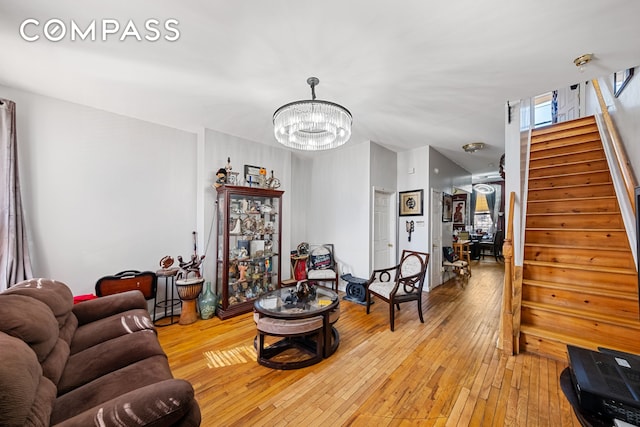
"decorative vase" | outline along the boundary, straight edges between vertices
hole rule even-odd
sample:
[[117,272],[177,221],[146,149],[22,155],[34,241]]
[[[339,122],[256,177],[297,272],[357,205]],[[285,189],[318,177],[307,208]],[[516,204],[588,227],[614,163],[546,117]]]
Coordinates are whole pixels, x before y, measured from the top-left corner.
[[215,314],[218,303],[218,296],[212,292],[211,287],[211,282],[206,282],[205,289],[202,293],[198,299],[198,305],[200,313],[200,317],[204,320],[212,318]]

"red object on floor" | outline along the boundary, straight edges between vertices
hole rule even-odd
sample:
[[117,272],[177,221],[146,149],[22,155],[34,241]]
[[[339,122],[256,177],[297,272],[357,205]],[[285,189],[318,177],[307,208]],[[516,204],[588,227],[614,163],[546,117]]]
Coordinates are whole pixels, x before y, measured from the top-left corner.
[[97,298],[97,296],[93,294],[86,294],[82,295],[74,296],[74,304],[76,304],[85,301],[95,299]]

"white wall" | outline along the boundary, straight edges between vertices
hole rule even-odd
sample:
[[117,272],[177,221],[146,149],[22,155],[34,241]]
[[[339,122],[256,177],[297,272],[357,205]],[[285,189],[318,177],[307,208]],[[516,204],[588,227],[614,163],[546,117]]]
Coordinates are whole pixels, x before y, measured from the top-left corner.
[[270,175],[274,170],[274,176],[280,180],[281,186],[278,190],[284,191],[282,202],[282,222],[281,243],[282,263],[281,267],[282,279],[290,277],[289,258],[291,235],[291,225],[296,213],[292,211],[291,176],[291,152],[285,149],[255,142],[206,128],[204,135],[203,168],[200,181],[203,185],[197,190],[204,193],[204,212],[203,229],[198,230],[204,237],[204,248],[198,252],[207,254],[203,264],[203,275],[206,280],[215,283],[216,235],[210,236],[214,219],[216,192],[212,186],[215,181],[215,175],[218,169],[227,165],[227,157],[231,159],[233,170],[243,175],[244,165],[249,165],[265,167]]
[[[637,182],[640,182],[640,74],[640,67],[636,67],[634,75],[620,96],[616,99],[613,95],[613,75],[603,78],[598,79],[602,93],[610,114],[626,150],[627,156],[632,166]],[[588,115],[592,115],[599,111],[598,102],[593,87],[590,82],[587,86],[586,109]]]
[[17,103],[18,148],[20,175],[29,243],[35,276],[57,279],[70,286],[74,294],[93,293],[96,280],[103,276],[130,269],[155,271],[162,256],[189,253],[191,245],[191,231],[195,229],[195,138],[194,134],[66,102],[0,86],[0,95]]
[[[429,184],[429,147],[425,146],[417,149],[401,152],[397,154],[398,163],[397,170],[398,176],[397,180],[398,192],[418,190],[423,190],[423,211],[424,215],[420,216],[404,217],[399,218],[397,233],[398,237],[398,254],[401,254],[404,249],[426,252],[430,252],[429,229],[429,201],[430,197]],[[414,231],[411,238],[411,242],[408,242],[408,237],[405,221],[413,220],[415,224]]]
[[[467,191],[471,191],[472,177],[470,172],[453,162],[435,149],[429,146],[429,183],[430,189],[435,189],[453,195],[455,187]],[[442,244],[445,246],[451,246],[453,237],[453,222],[443,223],[442,232]],[[441,220],[441,218],[428,218],[428,221],[435,220]],[[437,167],[438,173],[434,173]]]
[[[358,277],[366,277],[370,276],[369,261],[369,228],[370,184],[369,180],[370,160],[370,142],[360,143],[351,142],[342,148],[324,153],[314,153],[311,169],[307,171],[305,178],[309,180],[310,187],[306,212],[306,241],[310,243],[333,243],[341,275],[349,272]],[[344,288],[344,282],[340,287]]]

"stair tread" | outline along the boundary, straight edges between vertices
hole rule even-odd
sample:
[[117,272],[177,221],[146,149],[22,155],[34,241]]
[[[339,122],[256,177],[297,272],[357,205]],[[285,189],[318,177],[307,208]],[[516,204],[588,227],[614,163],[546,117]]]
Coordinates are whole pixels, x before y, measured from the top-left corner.
[[569,316],[592,320],[596,320],[600,322],[626,327],[638,330],[640,333],[640,322],[636,319],[629,319],[608,315],[604,315],[592,312],[586,312],[583,310],[574,309],[561,306],[522,300],[521,305],[523,307],[536,308],[536,309],[558,313],[564,316]]
[[[571,198],[572,202],[581,201],[591,201],[607,199],[617,199],[615,195],[611,195],[609,196],[599,196],[587,197],[583,197]],[[548,200],[528,200],[528,203],[544,203],[548,202]]]
[[[579,160],[581,161],[568,162],[559,164],[555,164],[538,166],[530,166],[529,170],[542,170],[552,168],[557,168],[573,166],[582,164],[589,163],[606,160],[606,157],[603,157],[599,159]],[[550,157],[568,157],[565,153],[564,155],[552,156]],[[547,159],[545,158],[537,158],[532,160],[536,161],[542,159]],[[586,150],[581,152],[582,153],[588,151],[595,151],[593,150]],[[604,169],[607,170],[609,169]]]
[[556,268],[563,268],[575,270],[585,270],[587,266],[589,271],[607,272],[612,274],[633,275],[637,274],[635,270],[628,268],[609,267],[603,266],[598,266],[590,265],[586,266],[582,264],[562,263],[544,261],[528,260],[524,259],[523,264],[525,265],[548,266]]
[[637,296],[635,293],[631,293],[608,288],[602,288],[586,287],[582,285],[576,285],[572,284],[551,282],[527,279],[523,279],[523,285],[525,284],[531,286],[573,291],[586,294],[615,297],[621,299],[633,301],[637,300]]
[[570,216],[576,215],[580,216],[581,215],[589,216],[594,215],[618,215],[620,211],[601,211],[577,212],[570,211],[566,212],[554,212],[532,213],[527,213],[527,217],[532,216],[553,216],[572,215]]
[[576,232],[574,231],[585,232],[595,231],[600,232],[624,232],[625,230],[623,227],[619,228],[565,228],[543,227],[526,227],[526,230],[537,231],[560,231],[567,232],[569,231]]
[[[550,190],[569,189],[583,187],[597,186],[604,185],[612,185],[614,184],[610,181],[604,181],[606,182],[602,182],[585,184],[567,185],[554,187],[549,187],[533,188],[535,189],[529,188],[528,191],[546,191]],[[530,178],[531,181],[534,178]]]
[[[608,169],[599,169],[597,170],[584,171],[578,172],[566,173],[562,174],[548,175],[537,177],[529,177],[529,181],[541,180],[555,178],[561,178],[573,176],[581,176],[599,173],[608,172]],[[579,184],[582,185],[587,185],[585,184]],[[557,186],[553,188],[558,188]]]
[[593,250],[624,252],[626,253],[631,252],[627,249],[618,248],[612,247],[593,246],[571,245],[553,244],[543,243],[525,243],[524,246],[535,247],[557,248],[562,249],[570,249]]

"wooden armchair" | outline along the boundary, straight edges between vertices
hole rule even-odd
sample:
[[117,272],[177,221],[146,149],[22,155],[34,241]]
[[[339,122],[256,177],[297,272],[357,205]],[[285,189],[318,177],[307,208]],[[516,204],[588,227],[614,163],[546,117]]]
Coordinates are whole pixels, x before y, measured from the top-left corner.
[[393,267],[373,271],[366,285],[366,311],[369,315],[373,295],[384,301],[389,305],[390,329],[394,332],[394,324],[395,308],[400,309],[400,304],[411,301],[417,301],[418,312],[421,323],[424,323],[422,308],[422,292],[430,254],[421,252],[404,250],[399,264]]

